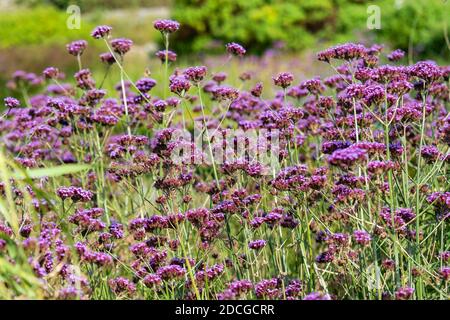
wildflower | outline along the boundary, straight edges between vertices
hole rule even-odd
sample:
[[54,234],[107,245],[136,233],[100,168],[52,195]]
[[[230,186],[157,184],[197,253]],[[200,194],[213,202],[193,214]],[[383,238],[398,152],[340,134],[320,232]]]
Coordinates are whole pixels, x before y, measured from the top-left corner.
[[394,270],[395,266],[395,264],[394,260],[390,259],[386,259],[382,261],[382,267],[387,270]]
[[148,78],[142,78],[136,81],[136,86],[139,91],[143,93],[146,93],[156,86],[156,82],[154,79]]
[[228,289],[232,291],[235,296],[240,296],[243,294],[247,293],[251,290],[253,289],[253,285],[251,281],[249,280],[244,280],[246,279],[242,280],[238,280],[234,281],[229,284],[228,285]]
[[355,230],[353,234],[353,236],[356,242],[361,245],[365,246],[369,244],[371,240],[371,238],[369,234],[366,231],[362,230]]
[[233,42],[226,44],[226,49],[228,53],[237,56],[244,56],[246,52],[245,48],[239,44],[234,42]]
[[108,283],[111,289],[117,294],[119,294],[125,292],[131,294],[135,292],[136,291],[136,287],[134,283],[123,277],[117,277],[119,278],[109,279]]
[[442,72],[439,68],[434,62],[428,61],[420,61],[413,65],[408,68],[409,75],[419,78],[423,80],[428,84],[430,84],[436,81],[442,76]]
[[423,146],[421,150],[420,151],[423,158],[430,162],[434,162],[434,161],[438,160],[441,154],[438,148],[434,146]]
[[49,67],[45,69],[44,68],[43,74],[46,79],[54,79],[58,78],[59,74],[60,74],[58,69],[54,67]]
[[302,292],[303,288],[303,283],[299,280],[298,280],[295,279],[290,281],[285,290],[286,297],[289,299],[290,298],[294,298],[296,297]]
[[263,88],[263,84],[260,82],[258,82],[251,90],[251,94],[256,97],[260,97],[262,93]]
[[162,281],[161,277],[156,274],[148,274],[143,280],[144,284],[148,287],[152,287],[160,285],[162,282]]
[[333,59],[342,60],[347,60],[347,61],[365,57],[368,51],[364,46],[359,44],[347,43],[348,44],[339,45],[325,50],[318,53],[317,57],[319,61],[329,62]]
[[305,300],[331,300],[331,298],[329,294],[326,294],[318,292],[313,292],[308,294],[302,299]]
[[283,88],[284,89],[290,86],[292,83],[294,79],[293,75],[292,74],[287,72],[285,72],[278,74],[273,80],[275,85]]
[[323,92],[325,89],[324,85],[321,82],[319,77],[316,77],[316,78],[308,80],[305,81],[300,84],[300,88],[308,90],[311,94],[313,94],[317,95]]
[[180,25],[177,21],[165,19],[161,19],[163,20],[156,20],[154,23],[154,28],[159,31],[166,34],[175,32],[179,29]]
[[392,161],[382,161],[374,160],[376,161],[372,161],[368,162],[367,167],[369,172],[371,173],[378,174],[383,174],[381,173],[386,172],[389,170],[396,169],[397,165]]
[[248,245],[249,248],[255,250],[259,250],[263,248],[266,244],[266,241],[264,240],[254,240],[256,241],[251,241]]
[[157,271],[157,275],[161,277],[161,279],[166,280],[176,279],[184,276],[186,272],[187,271],[183,268],[177,265],[167,265],[169,266],[164,266],[158,269]]
[[397,291],[395,293],[395,298],[398,300],[407,300],[411,298],[414,292],[414,289],[409,287],[404,287],[397,289]]
[[205,66],[197,66],[195,67],[191,67],[187,68],[184,72],[185,77],[189,80],[195,84],[203,80],[206,75],[207,69]]
[[439,255],[439,258],[444,262],[446,262],[450,260],[450,251],[443,251],[445,252],[441,252]]
[[79,88],[87,90],[96,88],[95,87],[95,81],[93,80],[91,71],[88,69],[82,69],[74,75],[75,78],[77,82],[77,85]]
[[334,259],[334,255],[332,252],[328,251],[325,251],[316,256],[315,261],[318,263],[328,263],[333,261]]
[[261,299],[262,298],[273,299],[278,297],[280,293],[280,291],[278,287],[278,279],[274,278],[268,280],[266,279],[265,279],[259,282],[255,285],[255,293],[257,297],[257,298]]
[[168,50],[161,50],[163,51],[158,51],[154,54],[164,63],[166,60],[166,56],[168,61],[169,62],[175,62],[177,58],[177,54],[175,52]]
[[127,53],[131,48],[133,44],[133,41],[129,39],[121,38],[116,38],[118,39],[113,39],[111,42],[111,46],[115,52],[119,54],[119,55],[123,55]]
[[16,98],[10,97],[6,97],[4,100],[4,104],[6,108],[11,109],[16,108],[20,106],[20,102]]
[[56,192],[59,197],[64,200],[68,198],[70,198],[75,202],[79,201],[83,202],[87,202],[91,200],[93,196],[93,194],[91,191],[82,189],[83,188],[76,187],[70,186],[72,187],[59,187]]
[[170,91],[180,96],[184,95],[190,88],[190,82],[183,76],[171,76],[169,79],[169,83]]
[[439,271],[439,273],[441,277],[444,281],[449,281],[450,279],[450,267],[442,267]]
[[86,48],[87,48],[87,41],[83,40],[78,40],[70,43],[66,46],[68,53],[75,56],[81,56]]
[[110,26],[104,25],[100,25],[102,26],[98,26],[91,32],[91,36],[95,39],[100,39],[109,36],[110,33],[112,29]]
[[212,92],[214,99],[219,100],[217,101],[230,100],[232,101],[238,98],[239,93],[237,89],[231,87],[225,86],[217,86]]
[[359,162],[364,161],[367,157],[367,151],[359,147],[352,146],[347,148],[334,151],[328,158],[328,162],[333,165],[338,166],[342,168],[346,168],[351,166]]
[[111,65],[115,63],[116,62],[114,56],[109,52],[105,52],[107,53],[101,53],[99,56],[101,61],[106,64],[109,65]]
[[218,72],[220,73],[215,73],[212,78],[212,79],[220,85],[220,83],[221,83],[226,80],[227,76],[227,74],[223,72]]
[[400,49],[397,49],[393,51],[386,57],[390,60],[388,61],[398,61],[402,59],[404,57],[405,53],[404,51]]

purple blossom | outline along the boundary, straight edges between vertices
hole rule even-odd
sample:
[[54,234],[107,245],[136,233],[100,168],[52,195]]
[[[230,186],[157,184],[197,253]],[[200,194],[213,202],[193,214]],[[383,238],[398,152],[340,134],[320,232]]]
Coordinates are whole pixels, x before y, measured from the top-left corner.
[[233,42],[226,44],[226,49],[228,53],[237,56],[244,56],[246,52],[245,48],[239,44],[234,42]]
[[87,41],[83,40],[77,40],[70,43],[66,46],[66,48],[69,54],[76,56],[81,56],[86,48],[88,44]]
[[4,104],[6,108],[11,109],[16,108],[20,106],[20,101],[15,98],[11,97],[6,97],[4,100]]
[[163,50],[161,51],[157,51],[155,54],[156,57],[160,59],[163,63],[166,61],[166,57],[168,61],[169,62],[175,62],[177,59],[177,55],[175,52],[168,50],[169,51]]
[[91,32],[91,36],[95,39],[100,39],[109,36],[110,33],[112,29],[112,27],[105,25],[100,25],[102,26],[98,26]]
[[68,198],[75,202],[81,201],[82,202],[87,202],[92,200],[93,194],[91,191],[82,189],[83,188],[76,187],[70,186],[72,187],[59,187],[56,192],[58,196],[59,197],[64,200]]
[[279,74],[275,77],[273,79],[275,85],[281,87],[285,89],[291,85],[294,79],[293,75],[292,74],[287,72],[284,72]]
[[177,21],[165,19],[161,19],[163,20],[156,20],[153,25],[155,29],[163,33],[169,34],[170,33],[176,32],[179,29],[180,25]]
[[111,46],[115,52],[119,54],[119,55],[123,55],[127,53],[131,48],[133,44],[133,41],[129,39],[121,38],[116,38],[118,39],[113,39],[111,42]]
[[397,61],[401,60],[404,57],[405,53],[404,51],[400,49],[397,49],[393,51],[386,57],[390,60],[388,61]]
[[249,248],[255,250],[259,250],[263,248],[266,244],[266,241],[264,240],[253,240],[255,241],[251,241],[248,245]]

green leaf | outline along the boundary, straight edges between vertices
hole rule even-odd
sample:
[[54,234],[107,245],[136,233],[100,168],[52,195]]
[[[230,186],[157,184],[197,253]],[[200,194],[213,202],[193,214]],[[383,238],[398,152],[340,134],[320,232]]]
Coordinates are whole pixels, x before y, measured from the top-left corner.
[[70,164],[68,165],[64,165],[46,168],[28,169],[24,170],[21,172],[14,172],[11,176],[15,179],[23,179],[30,178],[32,179],[46,177],[54,177],[63,176],[63,175],[76,173],[84,170],[88,170],[91,166],[87,164]]

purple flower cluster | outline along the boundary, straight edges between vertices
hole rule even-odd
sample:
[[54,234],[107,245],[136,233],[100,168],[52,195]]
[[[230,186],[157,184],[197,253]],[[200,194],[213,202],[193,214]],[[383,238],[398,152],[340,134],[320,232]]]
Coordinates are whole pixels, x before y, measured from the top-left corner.
[[100,25],[102,26],[98,26],[91,32],[91,36],[95,39],[99,39],[104,38],[110,35],[111,30],[112,32],[112,27],[105,25]]
[[120,55],[123,55],[127,53],[131,48],[133,44],[133,41],[129,39],[122,38],[119,38],[111,40],[111,45],[114,51]]
[[63,200],[70,198],[72,201],[77,202],[79,201],[84,202],[88,202],[92,200],[93,194],[91,191],[82,189],[83,188],[70,186],[71,187],[59,187],[56,191],[57,196],[61,198]]
[[78,40],[70,43],[66,46],[68,53],[75,56],[79,56],[83,54],[84,50],[86,49],[88,44],[87,41],[83,40]]
[[160,19],[162,20],[156,20],[153,25],[155,29],[163,33],[171,33],[175,32],[179,29],[180,25],[177,21],[165,19]]
[[275,77],[273,79],[275,85],[280,87],[285,88],[289,87],[292,83],[294,79],[293,75],[292,74],[287,72],[282,72],[284,73],[281,73]]
[[226,44],[226,49],[228,53],[237,56],[244,56],[246,52],[246,49],[241,45],[237,43],[233,42]]

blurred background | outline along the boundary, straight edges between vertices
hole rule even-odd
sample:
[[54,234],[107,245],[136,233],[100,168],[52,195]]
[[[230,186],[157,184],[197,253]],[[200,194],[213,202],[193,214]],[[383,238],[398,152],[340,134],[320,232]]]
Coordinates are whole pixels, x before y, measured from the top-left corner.
[[[224,44],[233,41],[243,44],[252,56],[248,63],[259,64],[259,59],[266,59],[268,70],[272,70],[268,57],[278,55],[276,68],[295,67],[307,74],[320,73],[320,66],[314,62],[316,52],[330,45],[351,41],[367,44],[380,43],[384,45],[386,54],[391,49],[401,48],[406,51],[409,62],[425,59],[433,59],[442,64],[448,64],[450,57],[450,5],[448,0],[381,0],[375,1],[354,0],[137,0],[0,0],[0,97],[7,95],[6,83],[12,72],[19,69],[39,73],[47,66],[54,66],[69,75],[78,69],[76,60],[66,52],[65,45],[72,40],[85,39],[89,41],[89,48],[83,55],[83,66],[91,68],[96,73],[104,73],[104,67],[99,63],[98,54],[105,51],[102,41],[93,41],[88,34],[99,23],[113,26],[113,36],[131,38],[135,44],[126,65],[131,76],[140,77],[146,69],[152,71],[159,63],[153,53],[161,47],[161,35],[152,28],[153,20],[161,18],[173,18],[181,23],[182,27],[171,40],[170,46],[179,56],[179,65],[193,61],[215,59],[224,52]],[[71,14],[66,11],[70,5],[78,5],[81,13],[81,24],[79,29],[67,28],[67,21]],[[381,19],[381,29],[369,29],[367,25],[368,18],[374,14],[372,5],[378,6]]]

